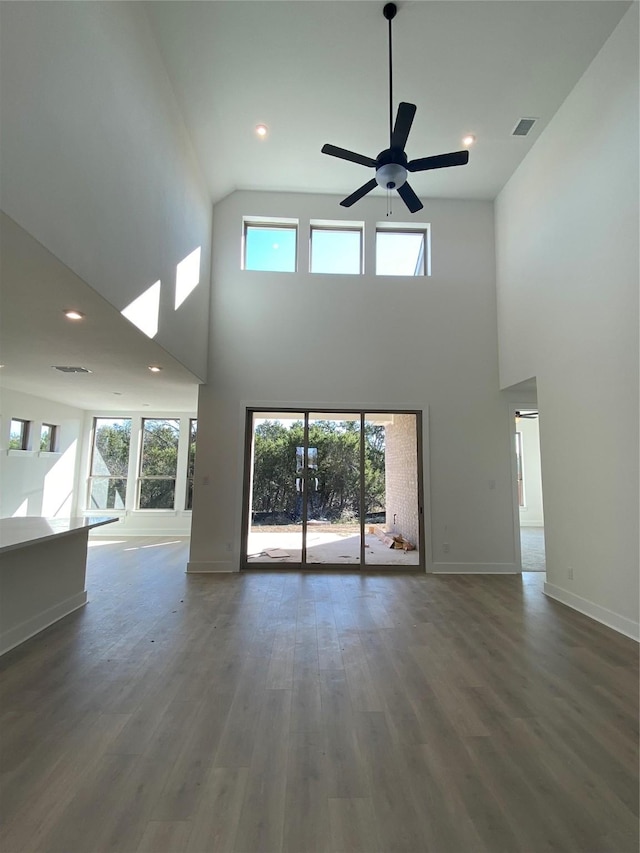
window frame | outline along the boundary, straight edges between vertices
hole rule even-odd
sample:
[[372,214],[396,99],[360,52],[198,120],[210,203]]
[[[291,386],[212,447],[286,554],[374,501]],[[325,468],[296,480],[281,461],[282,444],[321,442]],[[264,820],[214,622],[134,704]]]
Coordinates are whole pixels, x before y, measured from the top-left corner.
[[[129,466],[131,455],[131,446],[133,423],[133,417],[115,417],[107,415],[94,416],[91,434],[91,446],[87,482],[87,491],[86,504],[88,512],[92,512],[101,511],[113,513],[122,512],[126,511],[129,482]],[[119,476],[93,474],[93,470],[96,447],[97,427],[99,421],[130,421],[129,444],[127,459],[127,473]],[[123,507],[103,508],[95,508],[91,506],[93,481],[103,481],[116,480],[125,481]]]
[[[297,219],[278,218],[274,217],[244,216],[242,222],[241,261],[241,270],[250,272],[287,274],[298,272],[299,236],[299,223]],[[266,230],[287,231],[294,231],[294,262],[292,270],[258,270],[247,267],[247,253],[248,233],[251,228]]]
[[[21,418],[10,418],[9,445],[9,450],[26,451],[30,450],[30,441],[31,437],[32,421]],[[13,424],[17,424],[21,424],[20,429],[20,436],[19,447],[13,447],[11,441],[12,443]]]
[[[53,453],[57,452],[58,448],[58,425],[41,422],[40,437],[40,443],[39,450],[40,452]],[[49,430],[48,440],[46,448],[42,446],[43,438],[42,432],[46,426]]]
[[[429,223],[390,223],[378,222],[375,227],[374,250],[375,276],[396,277],[406,279],[431,277],[431,228]],[[378,273],[378,234],[415,235],[422,235],[422,272],[409,275],[398,273]]]
[[[311,219],[309,234],[309,272],[314,275],[364,275],[364,223],[351,221],[343,222],[315,221]],[[313,270],[313,237],[314,231],[339,233],[343,232],[358,233],[360,238],[359,255],[359,269],[357,273],[337,272],[333,273],[317,271]]]
[[[141,417],[140,430],[140,437],[138,459],[138,471],[136,481],[135,511],[144,513],[175,512],[177,499],[178,461],[180,446],[180,424],[181,418],[169,417],[149,417]],[[173,475],[143,475],[145,425],[146,421],[162,421],[167,422],[174,421],[177,425],[175,471]],[[154,480],[173,481],[173,504],[169,507],[141,507],[141,502],[143,482]]]
[[[184,505],[185,511],[191,512],[193,508],[193,491],[195,479],[195,457],[197,450],[198,417],[194,418],[189,418],[189,422],[187,438],[187,462],[185,492],[185,498]],[[195,437],[192,443],[197,447],[194,449],[193,468],[191,470],[191,460],[190,456],[192,440],[192,436],[194,433],[194,423],[195,425]],[[189,505],[189,495],[191,495],[191,505]]]

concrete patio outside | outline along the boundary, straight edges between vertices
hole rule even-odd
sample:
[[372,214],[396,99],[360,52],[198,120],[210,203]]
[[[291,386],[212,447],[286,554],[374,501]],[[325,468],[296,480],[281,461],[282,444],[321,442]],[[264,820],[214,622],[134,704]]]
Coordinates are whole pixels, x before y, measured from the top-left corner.
[[[360,562],[360,529],[357,524],[349,525],[309,523],[307,534],[307,564],[356,565]],[[249,564],[263,564],[299,563],[301,559],[302,537],[302,524],[278,526],[254,526],[249,533],[247,555]],[[365,566],[390,565],[396,567],[414,567],[420,565],[419,551],[405,551],[391,548],[366,526],[365,531]]]

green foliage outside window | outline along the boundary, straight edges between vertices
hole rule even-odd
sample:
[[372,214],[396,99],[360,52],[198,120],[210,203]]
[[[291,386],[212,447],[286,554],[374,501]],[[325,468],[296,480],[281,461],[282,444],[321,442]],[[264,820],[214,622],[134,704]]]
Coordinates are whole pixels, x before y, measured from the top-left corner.
[[[340,421],[320,420],[309,423],[308,446],[317,448],[318,468],[311,473],[318,482],[312,498],[314,516],[336,522],[360,517],[360,424],[355,421]],[[278,421],[267,421],[255,427],[252,513],[269,516],[269,523],[285,523],[299,516],[299,493],[296,487],[296,449],[304,444],[304,422],[296,421],[288,428]],[[385,493],[384,464],[384,426],[365,422],[365,491],[363,512],[367,514],[384,511]]]
[[91,480],[90,499],[90,508],[98,510],[115,509],[125,509],[126,503],[126,496],[127,480],[115,478],[98,477]]
[[187,471],[187,484],[186,501],[185,506],[188,511],[193,508],[193,490],[194,482],[195,460],[197,433],[197,419],[190,419],[189,443]]
[[139,509],[173,509],[175,504],[175,481],[177,466],[179,435],[179,419],[143,419],[143,432],[139,502]]
[[106,476],[126,478],[128,474],[130,440],[131,434],[131,419],[95,418],[94,448],[91,472],[92,476]]
[[27,449],[28,431],[28,422],[20,419],[11,419],[10,430],[9,449],[22,450]]
[[94,422],[94,442],[91,466],[91,475],[89,499],[90,509],[125,509],[131,430],[131,418],[96,418]]

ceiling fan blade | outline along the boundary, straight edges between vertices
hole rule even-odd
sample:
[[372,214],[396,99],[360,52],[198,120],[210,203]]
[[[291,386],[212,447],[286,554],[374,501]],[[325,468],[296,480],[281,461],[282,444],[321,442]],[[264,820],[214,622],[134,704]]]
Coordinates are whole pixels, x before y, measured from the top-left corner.
[[391,141],[391,147],[404,150],[416,111],[416,105],[405,102],[401,102],[398,107],[396,118]]
[[376,161],[369,157],[344,149],[329,144],[325,144],[322,148],[322,153],[369,167],[376,167]]
[[456,152],[428,157],[416,159],[409,162],[407,167],[409,172],[423,171],[467,164],[469,159],[469,150],[465,150]]
[[419,199],[409,184],[405,182],[403,185],[398,188],[398,192],[411,213],[414,213],[423,208],[423,206]]
[[352,206],[352,205],[363,197],[377,186],[375,178],[369,181],[362,186],[349,196],[340,202],[341,206],[348,207]]

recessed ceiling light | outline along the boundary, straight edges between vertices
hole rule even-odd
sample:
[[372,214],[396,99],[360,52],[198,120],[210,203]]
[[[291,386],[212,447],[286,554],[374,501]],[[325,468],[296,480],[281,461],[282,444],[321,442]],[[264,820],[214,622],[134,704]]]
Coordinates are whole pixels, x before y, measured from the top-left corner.
[[262,124],[257,124],[255,130],[257,136],[261,138],[265,138],[268,133],[268,129],[266,125]]
[[156,373],[161,371],[162,367],[155,365],[150,365],[148,368],[150,371]]
[[464,146],[468,147],[474,144],[475,140],[476,139],[474,135],[470,134],[468,135],[467,135],[463,138],[462,143]]
[[81,312],[74,309],[68,309],[63,312],[67,318],[73,320],[79,320],[83,319],[85,315]]

